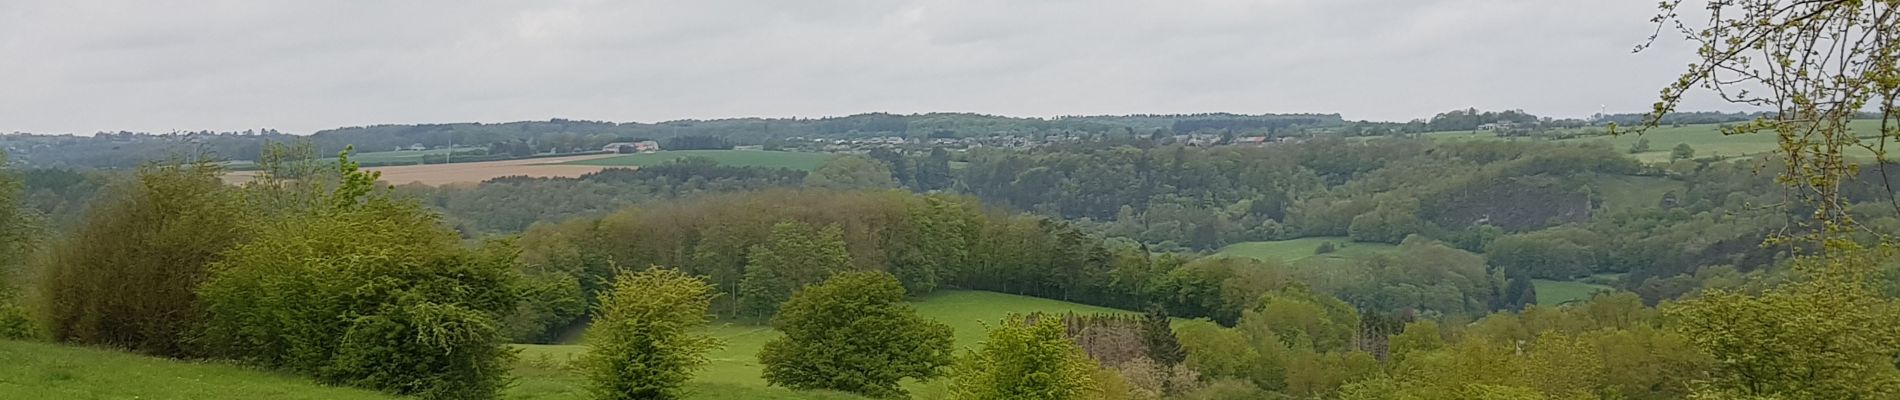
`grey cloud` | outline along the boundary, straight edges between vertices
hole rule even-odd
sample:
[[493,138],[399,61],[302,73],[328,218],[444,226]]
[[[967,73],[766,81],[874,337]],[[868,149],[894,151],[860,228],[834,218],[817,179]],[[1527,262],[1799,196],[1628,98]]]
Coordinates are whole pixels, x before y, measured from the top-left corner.
[[1340,112],[1353,119],[1405,120],[1459,107],[1516,108],[1559,116],[1585,116],[1601,105],[1622,111],[1643,110],[1686,61],[1688,50],[1670,43],[1634,56],[1627,50],[1648,35],[1651,3],[1581,0],[1362,0],[1154,1],[1123,0],[689,1],[187,1],[14,0],[0,3],[0,70],[0,131],[87,133],[100,130],[238,129],[268,126],[298,132],[361,124],[573,118],[632,121],[741,116],[819,116],[869,112],[967,111],[1025,116],[1166,112]]

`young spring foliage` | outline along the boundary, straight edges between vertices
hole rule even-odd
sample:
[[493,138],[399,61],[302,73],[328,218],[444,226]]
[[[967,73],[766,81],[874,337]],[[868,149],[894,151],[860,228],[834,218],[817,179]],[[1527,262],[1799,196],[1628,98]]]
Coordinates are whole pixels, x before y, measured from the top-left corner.
[[850,392],[877,398],[904,398],[908,393],[898,385],[903,378],[926,380],[940,376],[942,368],[952,363],[952,331],[947,325],[922,318],[904,302],[904,289],[894,277],[884,272],[852,272],[837,275],[823,284],[806,288],[781,306],[771,325],[786,335],[766,344],[759,356],[766,381],[773,385],[797,389],[824,389]]
[[1717,372],[1697,392],[1711,395],[1774,398],[1876,399],[1900,397],[1900,372],[1893,363],[1900,351],[1900,302],[1883,296],[1871,278],[1880,257],[1849,242],[1830,241],[1830,257],[1798,260],[1797,267],[1808,279],[1784,285],[1757,296],[1717,289],[1666,311],[1681,322],[1676,328],[1696,346],[1714,358]]
[[753,315],[767,316],[779,305],[805,286],[823,282],[833,274],[850,268],[851,261],[840,228],[834,225],[819,229],[799,221],[784,221],[774,225],[766,242],[751,249],[740,287],[743,305]]
[[497,319],[515,306],[516,250],[506,242],[493,242],[474,252],[463,248],[457,236],[417,203],[399,199],[375,187],[376,174],[360,171],[345,158],[338,169],[343,179],[331,189],[293,209],[284,210],[282,216],[257,222],[258,232],[214,264],[197,292],[207,313],[201,342],[214,355],[315,376],[325,381],[429,399],[479,399],[495,397],[504,385],[513,351],[505,346]]
[[1065,333],[1066,328],[1060,318],[1042,314],[1032,319],[1014,314],[989,331],[987,340],[981,349],[970,352],[959,359],[954,369],[950,398],[957,400],[1070,400],[1089,399],[1098,392],[1094,375],[1098,367]]
[[683,384],[708,363],[707,353],[720,346],[719,340],[709,336],[691,333],[692,329],[706,323],[713,290],[706,282],[677,270],[654,267],[639,273],[623,271],[608,292],[601,293],[592,324],[588,329],[588,351],[582,361],[596,398],[617,400],[681,398]]

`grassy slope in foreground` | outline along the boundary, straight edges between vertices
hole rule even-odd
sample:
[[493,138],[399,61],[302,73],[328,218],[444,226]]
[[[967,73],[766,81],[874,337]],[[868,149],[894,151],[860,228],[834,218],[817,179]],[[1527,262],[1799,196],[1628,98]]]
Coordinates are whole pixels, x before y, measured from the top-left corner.
[[[763,368],[758,365],[756,355],[766,342],[779,336],[777,332],[765,327],[716,323],[702,331],[725,340],[726,347],[709,354],[712,364],[698,374],[688,389],[694,392],[689,398],[700,399],[861,399],[857,396],[823,392],[800,392],[767,386],[760,376]],[[942,291],[911,302],[921,316],[945,323],[953,328],[959,352],[979,346],[987,331],[985,324],[994,324],[1010,313],[1048,312],[1053,313],[1127,313],[1125,311],[1038,298],[980,291]],[[579,372],[556,368],[551,365],[571,359],[586,349],[581,345],[522,345],[521,361],[515,369],[518,380],[504,397],[511,399],[587,399],[585,384]],[[911,383],[906,385],[917,399],[944,398],[945,382],[938,380],[927,383]]]
[[331,399],[342,400],[397,399],[395,397],[364,390],[324,386],[304,378],[228,365],[186,362],[105,350],[16,341],[0,341],[0,391],[0,399],[278,399]]
[[[1214,256],[1245,257],[1265,261],[1279,261],[1290,265],[1303,262],[1348,263],[1355,258],[1393,251],[1397,246],[1382,243],[1354,242],[1345,237],[1310,237],[1279,241],[1242,242],[1223,247]],[[1315,254],[1317,247],[1323,242],[1333,242],[1337,247],[1334,252],[1325,254]]]
[[743,150],[678,150],[653,153],[631,154],[615,157],[570,162],[567,164],[602,166],[645,166],[656,165],[682,158],[695,156],[710,158],[725,166],[750,166],[794,169],[808,171],[814,169],[832,155],[825,153]]

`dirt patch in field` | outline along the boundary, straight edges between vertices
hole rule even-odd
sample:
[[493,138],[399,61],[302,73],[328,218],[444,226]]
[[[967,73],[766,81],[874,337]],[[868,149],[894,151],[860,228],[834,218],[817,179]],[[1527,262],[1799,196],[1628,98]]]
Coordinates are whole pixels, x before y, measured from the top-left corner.
[[[628,168],[581,165],[560,165],[566,162],[618,156],[621,154],[592,154],[588,155],[482,162],[401,166],[369,167],[364,170],[381,171],[381,180],[390,184],[398,185],[414,183],[436,186],[459,183],[475,183],[506,176],[555,177],[575,177],[609,168]],[[224,177],[227,182],[236,184],[249,181],[255,175],[256,171],[240,171],[228,174]]]

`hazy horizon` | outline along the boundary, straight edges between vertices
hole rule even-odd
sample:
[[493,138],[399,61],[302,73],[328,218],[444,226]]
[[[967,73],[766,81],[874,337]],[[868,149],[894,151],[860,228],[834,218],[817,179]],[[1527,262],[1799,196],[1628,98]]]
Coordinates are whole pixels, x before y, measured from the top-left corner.
[[[299,135],[345,126],[564,119],[646,123],[686,119],[827,117],[876,112],[901,114],[951,112],[1027,117],[1200,113],[1337,113],[1349,120],[1406,121],[1453,109],[1515,109],[1555,117],[1585,117],[1600,110],[1641,113],[1693,55],[1669,34],[1651,51],[1630,53],[1652,30],[1653,3],[1605,4],[1581,1],[1523,3],[1503,0],[1364,1],[1016,2],[985,1],[813,2],[624,2],[570,1],[527,4],[500,1],[375,3],[208,2],[185,5],[119,1],[29,1],[0,4],[0,55],[18,61],[0,65],[0,132],[89,134],[100,131],[239,130],[268,127]],[[1738,110],[1703,97],[1685,103],[1684,110]]]

